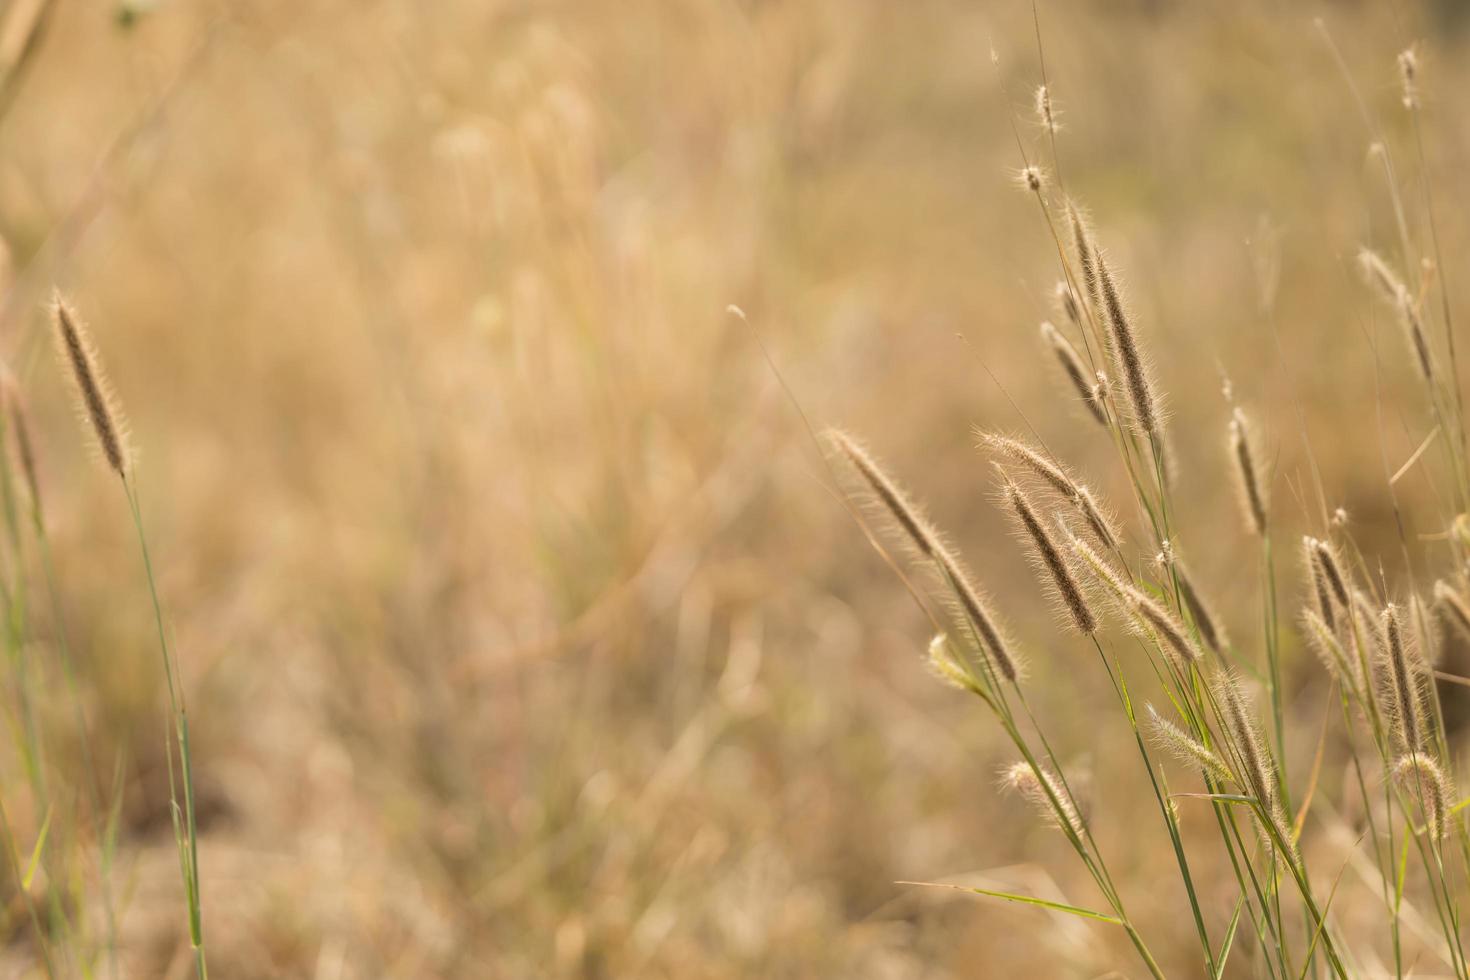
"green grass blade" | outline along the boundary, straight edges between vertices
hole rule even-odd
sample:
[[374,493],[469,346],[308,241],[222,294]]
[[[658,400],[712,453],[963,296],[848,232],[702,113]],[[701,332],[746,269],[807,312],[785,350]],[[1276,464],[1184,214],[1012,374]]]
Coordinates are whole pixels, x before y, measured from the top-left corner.
[[1070,914],[1116,925],[1124,925],[1123,921],[1115,916],[1071,905],[1023,895],[974,887],[935,882],[899,881],[895,884],[948,889],[996,898],[1006,901],[1029,905]]

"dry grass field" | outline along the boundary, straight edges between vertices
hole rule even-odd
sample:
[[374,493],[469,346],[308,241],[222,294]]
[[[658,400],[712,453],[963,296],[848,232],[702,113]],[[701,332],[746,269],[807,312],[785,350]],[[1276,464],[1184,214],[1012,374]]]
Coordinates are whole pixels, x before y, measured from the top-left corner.
[[[0,346],[3,361],[0,977],[357,978],[775,978],[1467,976],[1459,918],[1470,906],[1470,836],[1456,804],[1469,786],[1470,650],[1454,623],[1470,542],[1462,385],[1449,339],[1470,320],[1470,9],[1455,0],[1189,3],[1062,0],[542,0],[8,0],[0,4]],[[1037,333],[1041,320],[1117,351],[1118,329],[1101,292],[1069,324],[1053,289],[1080,270],[1066,202],[1077,201],[1117,283],[1149,372],[1160,424],[1142,429],[1125,359],[1107,362],[1106,426],[1093,421]],[[1011,685],[942,574],[847,453],[820,434],[848,430],[946,532],[1028,665]],[[1116,514],[1119,543],[1089,569],[1064,492],[1045,497],[1012,455],[1003,480],[976,444],[976,427],[1042,445]],[[1102,629],[1070,630],[1003,481],[1035,509]],[[987,703],[1009,700],[1018,734],[1068,785],[1027,799],[1001,786],[1019,750]],[[1223,774],[1165,753],[1144,702],[1186,727]],[[1235,408],[1269,521],[1263,536],[1242,513]],[[1301,536],[1325,540],[1364,598],[1336,601]],[[1209,650],[1174,570],[1185,569],[1231,639]],[[1331,625],[1352,663],[1336,674],[1314,654],[1304,604]],[[79,406],[73,373],[104,365],[117,417]],[[979,698],[937,682],[925,659],[936,625],[950,632],[950,666]],[[947,882],[1077,907],[1098,917],[903,882]],[[57,357],[57,295],[93,351]],[[110,463],[93,427],[126,415],[128,455]],[[1231,727],[1229,664],[1261,738]],[[1360,275],[1360,248],[1380,253],[1401,288]],[[1405,653],[1395,662],[1382,607],[1402,615]],[[1421,775],[1434,769],[1449,785],[1439,810]],[[1044,76],[1057,129],[1037,119]]]

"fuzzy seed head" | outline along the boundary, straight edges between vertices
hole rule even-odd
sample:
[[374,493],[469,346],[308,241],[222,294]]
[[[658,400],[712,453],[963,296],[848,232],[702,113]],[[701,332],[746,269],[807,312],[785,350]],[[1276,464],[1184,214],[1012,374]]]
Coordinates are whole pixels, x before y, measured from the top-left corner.
[[1029,762],[1018,761],[1002,771],[1001,782],[1003,787],[1019,794],[1038,811],[1047,822],[1058,827],[1064,826],[1080,839],[1084,831],[1084,826],[1075,804],[1057,779],[1044,767],[1033,768]]
[[1432,381],[1434,377],[1433,358],[1414,297],[1403,281],[1376,252],[1365,247],[1359,250],[1358,261],[1364,278],[1395,311],[1403,328],[1416,366],[1423,378]]
[[1155,599],[1136,586],[1128,585],[1125,590],[1125,601],[1132,611],[1164,645],[1174,658],[1178,667],[1182,670],[1200,659],[1200,652],[1183,625],[1173,613]]
[[87,331],[76,314],[58,291],[53,297],[52,314],[56,346],[59,355],[69,368],[79,404],[79,413],[86,418],[92,429],[104,458],[109,467],[121,477],[126,478],[128,469],[128,453],[123,420]]
[[1055,134],[1058,128],[1048,85],[1043,84],[1038,86],[1035,93],[1035,110],[1039,124],[1050,134]]
[[940,632],[932,638],[927,651],[927,661],[932,673],[943,682],[957,689],[971,691],[975,689],[975,683],[954,652],[947,636]]
[[869,509],[898,530],[898,535],[915,557],[929,566],[940,579],[958,614],[967,626],[966,632],[973,630],[984,653],[988,654],[995,669],[1013,683],[1019,676],[1018,662],[982,591],[977,587],[964,564],[922,514],[920,510],[886,473],[878,463],[852,436],[832,428],[825,436],[833,452],[858,478],[860,497],[872,502]]
[[[1106,425],[1106,417],[1096,390],[1090,381],[1088,371],[1080,355],[1068,339],[1049,320],[1041,323],[1041,334],[1044,341],[1054,354],[1064,374],[1093,419],[1100,424]],[[1067,291],[1066,300],[1070,305],[1069,316],[1075,314],[1076,308],[1071,293]]]
[[1154,436],[1159,430],[1159,412],[1143,353],[1112,274],[1100,256],[1094,254],[1094,261],[1115,364],[1129,398],[1134,428],[1143,436]]
[[1175,560],[1172,567],[1180,588],[1185,605],[1203,641],[1209,648],[1217,653],[1223,652],[1229,641],[1223,625],[1214,614],[1208,603],[1202,597],[1183,563]]
[[1150,732],[1155,743],[1173,754],[1182,762],[1200,767],[1214,779],[1221,782],[1234,782],[1234,776],[1227,765],[1216,753],[1172,722],[1162,717],[1151,703],[1147,708],[1150,718]]
[[1350,600],[1347,581],[1334,550],[1329,542],[1313,538],[1313,546],[1317,564],[1333,597],[1339,605],[1346,607]]
[[1230,453],[1233,459],[1237,486],[1249,529],[1259,536],[1265,536],[1268,514],[1268,500],[1252,445],[1248,423],[1244,413],[1236,407],[1232,412],[1229,428]]
[[1429,756],[1421,752],[1414,752],[1399,758],[1394,765],[1393,775],[1397,784],[1419,802],[1426,830],[1433,839],[1440,840],[1446,835],[1452,791],[1449,782],[1440,766]]
[[1054,289],[1055,299],[1057,306],[1074,326],[1081,327],[1081,312],[1076,297],[1065,281],[1058,280]]
[[1389,687],[1383,699],[1390,707],[1389,713],[1395,724],[1395,729],[1404,746],[1413,751],[1423,745],[1422,703],[1423,695],[1417,658],[1409,645],[1398,608],[1394,603],[1387,603],[1382,614],[1383,633],[1386,641],[1387,670],[1386,677]]
[[1003,488],[1008,503],[1025,535],[1030,539],[1038,563],[1046,570],[1072,624],[1080,633],[1091,634],[1098,629],[1098,621],[1083,591],[1078,584],[1069,563],[1065,560],[1026,494],[1001,471],[1004,482]]
[[1275,838],[1262,825],[1261,831],[1266,840],[1274,845],[1278,836],[1290,848],[1292,844],[1290,829],[1279,799],[1275,763],[1261,736],[1254,718],[1250,700],[1241,687],[1237,678],[1229,671],[1222,671],[1217,677],[1215,685],[1216,698],[1225,724],[1242,765],[1244,783],[1258,800],[1274,826]]
[[826,434],[827,441],[840,459],[844,460],[859,477],[867,492],[877,502],[879,511],[896,524],[908,544],[921,556],[933,558],[937,550],[938,536],[918,508],[885,472],[873,457],[852,436],[838,429],[829,429]]
[[1356,662],[1350,660],[1333,630],[1318,612],[1309,608],[1302,611],[1302,630],[1309,644],[1331,677],[1346,689],[1352,691],[1361,690],[1360,673]]
[[1400,52],[1397,58],[1402,90],[1402,100],[1405,107],[1411,111],[1417,108],[1419,104],[1418,80],[1419,70],[1418,58],[1415,48],[1411,46]]

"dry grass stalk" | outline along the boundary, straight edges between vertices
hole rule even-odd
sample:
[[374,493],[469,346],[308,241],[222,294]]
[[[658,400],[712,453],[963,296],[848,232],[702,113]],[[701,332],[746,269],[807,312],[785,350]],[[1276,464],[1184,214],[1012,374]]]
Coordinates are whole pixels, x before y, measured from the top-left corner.
[[40,493],[38,471],[29,422],[24,400],[14,383],[7,377],[0,384],[0,396],[3,396],[5,410],[15,441],[16,451],[24,478],[34,506],[39,514],[42,499]]

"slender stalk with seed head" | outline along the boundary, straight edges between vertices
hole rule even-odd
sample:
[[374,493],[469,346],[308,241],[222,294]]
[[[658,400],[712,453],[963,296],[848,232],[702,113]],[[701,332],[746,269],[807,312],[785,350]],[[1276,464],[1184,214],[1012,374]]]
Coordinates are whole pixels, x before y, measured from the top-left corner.
[[1109,548],[1118,547],[1118,535],[1108,518],[1087,488],[1079,484],[1056,463],[1032,447],[1016,439],[995,433],[986,432],[976,429],[977,434],[982,444],[997,454],[1022,465],[1055,491],[1069,500],[1078,511],[1091,531]]
[[1064,792],[1051,772],[1044,767],[1033,767],[1030,762],[1018,761],[1004,769],[1001,775],[1002,785],[1020,795],[1036,808],[1048,822],[1056,826],[1064,824],[1079,838],[1084,834],[1084,826],[1081,817],[1070,795]]
[[1216,699],[1224,716],[1223,720],[1242,763],[1242,777],[1257,799],[1262,810],[1275,826],[1275,836],[1289,849],[1292,845],[1292,839],[1279,798],[1275,766],[1252,717],[1248,699],[1231,671],[1220,671],[1216,681]]
[[1155,743],[1169,751],[1182,761],[1198,765],[1217,780],[1234,783],[1235,779],[1227,764],[1213,751],[1175,724],[1162,717],[1151,703],[1147,708],[1149,713],[1151,730]]
[[1346,576],[1330,543],[1316,538],[1313,545],[1316,557],[1327,583],[1331,588],[1333,596],[1339,604],[1345,607],[1350,600]]
[[932,563],[954,597],[965,619],[969,623],[993,665],[1007,680],[1014,682],[1019,677],[1018,659],[983,594],[975,584],[967,569],[904,491],[886,474],[878,462],[850,434],[831,428],[826,434],[827,441],[857,474],[878,505],[880,511],[897,526],[905,542],[919,557]]
[[1232,411],[1229,427],[1230,450],[1233,458],[1237,484],[1244,511],[1250,527],[1258,535],[1265,536],[1268,521],[1267,498],[1251,442],[1248,423],[1243,412],[1238,407]]
[[[57,352],[70,371],[82,415],[88,420],[107,466],[120,478],[131,512],[150,593],[174,725],[173,734],[179,749],[183,791],[182,826],[176,830],[181,870],[188,909],[189,930],[198,980],[207,980],[207,968],[204,947],[193,766],[186,707],[175,677],[175,664],[168,640],[128,454],[123,419],[86,330],[74,311],[57,291],[51,308]],[[177,823],[181,806],[173,788],[172,741],[169,745],[170,804]]]
[[[1107,419],[1097,394],[1095,384],[1076,349],[1050,321],[1043,321],[1040,328],[1043,339],[1054,354],[1065,375],[1091,416],[1100,424],[1107,425]],[[1071,314],[1076,312],[1075,303],[1069,291],[1066,295]]]
[[1158,434],[1160,416],[1145,360],[1132,325],[1111,272],[1100,255],[1093,255],[1105,317],[1108,326],[1115,360],[1131,405],[1133,423],[1142,435],[1152,437]]
[[1349,692],[1359,691],[1359,673],[1355,664],[1350,661],[1337,638],[1334,631],[1317,611],[1307,608],[1302,613],[1303,631],[1310,645],[1331,676]]
[[1098,629],[1098,621],[1085,594],[1076,581],[1071,566],[1063,557],[1024,491],[1013,482],[1004,471],[997,466],[1003,481],[1002,488],[1008,504],[1025,534],[1031,541],[1035,554],[1049,576],[1073,626],[1081,633],[1092,634]]
[[1418,677],[1417,664],[1412,662],[1397,607],[1394,603],[1388,603],[1383,610],[1382,617],[1391,686],[1391,701],[1400,736],[1409,751],[1416,751],[1423,745],[1422,698]]
[[1417,752],[1397,758],[1392,772],[1395,780],[1401,788],[1411,793],[1419,802],[1427,830],[1431,838],[1437,841],[1445,836],[1449,807],[1452,796],[1448,781],[1441,767],[1427,754]]
[[1392,306],[1397,314],[1411,347],[1417,369],[1426,381],[1433,381],[1434,374],[1431,350],[1424,332],[1417,305],[1410,291],[1400,278],[1376,252],[1365,247],[1359,251],[1358,260],[1365,279],[1379,291],[1384,300]]
[[1217,653],[1223,652],[1229,641],[1224,627],[1214,614],[1208,603],[1204,600],[1183,563],[1176,560],[1172,567],[1174,576],[1179,585],[1181,595],[1198,632],[1200,637],[1209,648]]
[[1072,324],[1080,330],[1083,326],[1083,320],[1076,296],[1065,280],[1059,280],[1054,288],[1055,299],[1058,307]]

